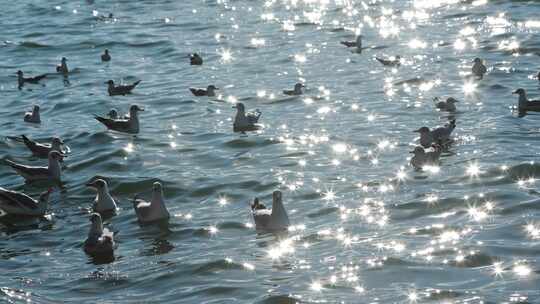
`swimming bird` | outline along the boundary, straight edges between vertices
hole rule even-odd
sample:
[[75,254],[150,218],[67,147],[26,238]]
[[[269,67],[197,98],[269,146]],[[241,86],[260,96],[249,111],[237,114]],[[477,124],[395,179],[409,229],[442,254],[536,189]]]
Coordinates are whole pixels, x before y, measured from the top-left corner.
[[101,59],[103,62],[107,62],[111,60],[111,57],[109,53],[108,49],[105,49],[103,54],[101,55]]
[[300,83],[296,83],[293,90],[283,90],[283,94],[293,96],[298,95],[302,95],[303,93],[302,88],[306,87],[304,85]]
[[195,53],[191,54],[190,55],[190,64],[193,65],[201,65],[203,64],[203,60],[201,56],[199,54]]
[[96,212],[102,215],[107,214],[113,214],[117,211],[117,206],[115,201],[111,195],[110,196],[108,185],[106,181],[102,179],[97,179],[93,181],[86,184],[86,186],[93,188],[97,191],[97,194],[94,201],[93,208],[94,212]]
[[290,224],[288,216],[286,211],[283,205],[282,198],[282,193],[279,191],[274,191],[273,196],[272,209],[253,209],[252,213],[255,224],[257,230],[275,231],[282,230],[286,230]]
[[20,70],[17,71],[18,79],[18,88],[21,89],[24,84],[24,83],[28,83],[37,84],[40,80],[44,79],[47,75],[48,74],[44,74],[32,77],[24,77],[24,73]]
[[537,79],[540,83],[540,72],[539,71],[537,75]]
[[26,112],[24,117],[24,121],[30,123],[41,123],[40,116],[40,108],[38,105],[34,105],[33,110],[30,112]]
[[251,206],[252,211],[257,210],[267,209],[266,208],[266,206],[264,204],[260,203],[259,199],[256,197],[254,200],[253,204]]
[[120,132],[135,134],[139,133],[139,125],[138,112],[145,110],[133,104],[130,108],[130,113],[127,119],[122,118],[118,119],[114,119],[102,117],[95,115],[94,114],[94,118],[107,127],[108,129]]
[[435,97],[434,100],[436,103],[436,108],[437,108],[442,111],[453,112],[457,111],[456,110],[455,102],[459,102],[459,101],[452,97],[447,98],[447,100],[445,101],[440,101],[438,97]]
[[437,165],[439,163],[439,159],[442,152],[442,148],[438,145],[433,145],[434,151],[426,152],[424,148],[418,145],[414,150],[409,152],[415,155],[410,160],[411,165],[416,169],[421,169],[425,166],[433,165]]
[[63,154],[62,147],[64,143],[61,139],[57,137],[53,137],[51,144],[40,143],[29,139],[26,135],[21,135],[23,142],[26,146],[32,153],[35,156],[42,158],[48,157],[49,153],[52,151],[57,151]]
[[109,80],[104,84],[108,84],[108,92],[109,96],[123,95],[124,96],[128,94],[131,94],[131,91],[142,81],[140,80],[139,80],[130,85],[121,85],[115,86],[114,82],[113,80]]
[[56,70],[58,73],[62,73],[62,74],[66,75],[70,72],[69,71],[67,64],[67,58],[63,57],[62,56],[61,62],[62,63],[56,66]]
[[114,241],[114,234],[106,228],[103,227],[102,219],[99,213],[92,213],[90,217],[91,225],[89,233],[87,238],[84,243],[84,250],[87,254],[94,255],[110,255],[114,253],[115,242]]
[[437,128],[431,131],[428,127],[422,127],[414,131],[420,133],[420,144],[425,148],[429,148],[435,143],[444,146],[451,141],[450,136],[452,132],[456,127],[455,120],[451,120],[450,123],[442,127]]
[[51,151],[48,155],[48,166],[46,167],[31,166],[20,164],[14,162],[9,160],[4,161],[11,167],[28,182],[38,181],[61,182],[61,168],[60,161],[62,158],[62,154],[57,151]]
[[139,223],[144,224],[148,224],[158,222],[168,221],[170,216],[165,204],[163,197],[163,191],[161,183],[155,182],[152,189],[152,196],[150,202],[145,201],[140,199],[136,196],[133,202],[134,209],[138,219]]
[[401,57],[398,55],[393,58],[392,57],[388,59],[384,59],[376,57],[376,60],[380,62],[382,64],[386,66],[399,66],[401,63]]
[[215,94],[215,90],[219,90],[219,88],[218,88],[213,85],[210,85],[206,88],[208,89],[196,88],[189,88],[193,95],[200,97],[201,96],[206,96],[213,97],[217,94]]
[[478,58],[474,58],[474,63],[472,67],[472,72],[473,74],[481,79],[482,79],[484,75],[487,71],[487,69],[482,60],[483,59]]
[[259,119],[262,114],[258,109],[253,112],[245,112],[245,107],[243,103],[238,103],[232,107],[237,109],[237,111],[233,125],[233,132],[239,132],[254,131],[259,129],[261,127],[257,124]]
[[17,216],[28,216],[37,217],[45,215],[47,208],[49,196],[52,191],[52,188],[42,193],[37,201],[25,194],[21,192],[13,191],[5,189],[0,187],[0,208],[6,215]]
[[355,41],[342,41],[340,42],[341,44],[346,46],[347,47],[356,47],[357,49],[361,49],[362,47],[362,35],[358,35]]
[[523,88],[519,88],[512,93],[514,94],[518,94],[519,96],[518,103],[518,107],[519,111],[523,113],[529,111],[540,112],[540,100],[530,100],[528,99],[525,91]]

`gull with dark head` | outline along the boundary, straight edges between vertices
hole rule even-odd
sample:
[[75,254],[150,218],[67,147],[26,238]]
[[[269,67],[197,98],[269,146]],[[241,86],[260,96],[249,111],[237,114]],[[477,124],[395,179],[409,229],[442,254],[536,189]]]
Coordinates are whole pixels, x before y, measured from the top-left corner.
[[518,102],[518,108],[520,115],[521,116],[525,115],[527,111],[540,112],[540,100],[529,100],[527,96],[526,92],[523,88],[519,88],[513,92],[513,94],[517,94],[519,95]]
[[155,182],[152,189],[152,196],[149,202],[138,198],[137,195],[133,201],[133,206],[139,222],[141,224],[163,223],[168,222],[170,216],[165,204],[163,196],[163,191],[161,183]]
[[17,163],[9,160],[5,160],[6,164],[11,167],[28,182],[39,181],[47,181],[51,182],[60,183],[61,181],[61,168],[60,161],[63,157],[61,153],[57,151],[51,151],[48,155],[48,166],[46,167],[30,166]]
[[213,85],[209,85],[206,89],[200,88],[189,88],[193,95],[198,97],[205,96],[212,97],[216,96],[215,91],[220,89]]
[[134,134],[139,133],[139,123],[138,112],[145,110],[135,105],[130,106],[129,116],[126,120],[125,118],[113,119],[94,115],[94,118],[104,125],[110,130],[127,133]]
[[483,60],[479,58],[475,58],[474,61],[474,63],[472,67],[472,73],[480,79],[482,79],[484,75],[485,73],[486,75],[487,70],[486,66],[484,64]]
[[131,94],[133,89],[142,81],[140,80],[139,80],[130,85],[115,85],[114,81],[112,80],[108,80],[108,81],[104,83],[108,85],[108,92],[109,96],[115,96],[120,95],[124,96],[128,94]]
[[302,88],[303,88],[306,86],[300,83],[296,83],[293,90],[283,90],[283,94],[292,96],[301,95],[303,94]]
[[447,98],[447,100],[445,101],[440,101],[438,97],[435,97],[434,100],[436,103],[436,108],[440,110],[440,111],[455,112],[456,110],[456,108],[455,103],[459,102],[458,100],[452,97]]
[[110,57],[109,50],[107,49],[105,49],[103,55],[102,53],[101,58],[102,62],[109,62],[111,59],[111,55]]
[[203,60],[201,56],[199,54],[195,53],[191,54],[190,55],[190,64],[193,65],[201,65],[203,64]]
[[94,200],[93,211],[98,213],[104,215],[114,214],[117,210],[117,206],[115,201],[111,195],[110,196],[108,185],[106,181],[102,179],[97,179],[93,181],[86,184],[86,186],[90,187],[96,190],[97,194]]
[[52,191],[52,188],[40,194],[38,201],[21,192],[8,190],[0,187],[0,209],[5,215],[10,216],[39,217],[45,215],[48,205],[49,196]]
[[69,72],[69,70],[67,64],[67,58],[63,57],[62,56],[61,62],[62,63],[56,66],[56,71],[59,73],[63,74],[65,77]]
[[252,208],[252,213],[255,224],[256,230],[269,231],[274,231],[287,230],[290,224],[288,216],[286,211],[283,205],[282,198],[282,193],[279,191],[273,191],[272,209],[268,209],[263,205],[259,203],[257,197]]
[[102,219],[99,213],[92,213],[90,217],[91,225],[89,233],[87,238],[84,243],[84,251],[88,254],[93,256],[98,255],[98,256],[105,255],[113,255],[115,246],[114,238],[114,234],[106,228],[103,227]]
[[34,105],[34,106],[31,112],[26,112],[24,116],[24,121],[30,123],[41,123],[40,116],[40,108],[38,105]]
[[253,112],[247,112],[246,114],[244,103],[238,103],[232,108],[236,108],[237,112],[233,124],[233,132],[241,132],[243,133],[247,131],[254,131],[259,130],[261,126],[257,123],[262,113],[257,109]]
[[443,147],[451,142],[450,136],[452,132],[456,127],[455,120],[451,120],[450,123],[442,127],[434,128],[436,129],[431,130],[427,127],[422,127],[414,131],[420,133],[420,144],[425,148],[430,148],[433,144],[437,144]]
[[24,85],[25,83],[29,83],[36,84],[47,76],[47,74],[44,74],[32,77],[24,77],[24,73],[20,70],[18,72],[17,70],[18,80],[18,88],[21,89]]
[[439,164],[439,159],[442,152],[442,148],[438,145],[433,145],[433,151],[426,152],[424,148],[420,146],[418,146],[412,151],[409,152],[415,155],[410,160],[411,165],[416,169],[419,170],[426,166],[431,166]]

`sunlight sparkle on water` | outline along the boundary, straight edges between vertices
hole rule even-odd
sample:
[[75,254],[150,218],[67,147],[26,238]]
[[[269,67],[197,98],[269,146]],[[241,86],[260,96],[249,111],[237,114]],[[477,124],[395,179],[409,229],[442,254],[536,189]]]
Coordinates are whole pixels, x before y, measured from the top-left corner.
[[470,177],[475,177],[479,175],[481,173],[480,168],[477,163],[472,163],[467,167],[466,171],[467,175],[472,176]]
[[529,266],[522,264],[516,264],[512,269],[515,274],[521,277],[529,276],[532,272],[531,268]]
[[233,59],[233,58],[231,50],[225,49],[223,49],[219,52],[218,53],[220,54],[222,62],[225,63],[231,62]]
[[473,82],[466,82],[463,86],[462,88],[465,95],[470,95],[476,91],[477,84]]

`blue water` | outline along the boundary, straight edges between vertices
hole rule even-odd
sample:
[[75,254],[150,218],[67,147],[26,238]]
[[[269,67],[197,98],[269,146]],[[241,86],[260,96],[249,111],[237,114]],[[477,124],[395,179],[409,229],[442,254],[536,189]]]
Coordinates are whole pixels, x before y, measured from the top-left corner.
[[[540,50],[540,3],[532,1],[192,1],[38,1],[1,1],[0,87],[3,105],[0,109],[0,157],[41,166],[45,160],[33,158],[23,145],[5,138],[22,134],[41,140],[60,135],[71,149],[64,172],[65,188],[54,192],[47,217],[36,226],[22,228],[0,227],[0,297],[4,302],[211,303],[540,303],[540,201],[538,189],[539,117],[533,114],[518,119],[511,109],[518,99],[510,93],[521,86],[533,97],[540,95],[537,75]],[[105,177],[119,203],[120,213],[105,224],[116,233],[117,248],[113,262],[99,264],[81,249],[90,225],[89,214],[95,193],[83,185],[94,176]],[[459,98],[454,145],[443,155],[438,172],[415,172],[407,163],[416,142],[415,128],[446,124],[449,115],[435,111],[433,97]],[[293,226],[287,235],[256,234],[247,204],[257,195],[268,205],[273,191],[280,189]],[[137,192],[149,193],[156,179],[164,184],[167,207],[172,215],[169,231],[138,225],[130,201]],[[124,113],[132,103],[146,107],[139,136],[108,132],[91,115],[105,113],[113,107]],[[235,100],[262,111],[263,131],[243,135],[232,132]],[[0,186],[37,196],[44,188],[27,184],[5,165],[0,168]],[[108,97],[104,80],[127,81],[143,80],[131,96]],[[28,75],[51,73],[40,85],[28,84],[18,91],[15,72],[20,69]],[[489,71],[482,81],[471,81],[467,76],[475,56],[485,60]],[[222,89],[216,98],[193,97],[187,87],[205,87],[211,83]],[[24,124],[22,117],[35,103],[42,107],[42,125]],[[365,49],[360,55],[338,43],[353,38],[361,32]],[[373,58],[401,55],[405,62],[397,69],[383,66]],[[67,81],[52,72],[62,57],[67,57],[71,72]],[[307,91],[298,98],[280,94],[298,82],[306,83]],[[189,66],[188,53],[199,52],[206,62],[200,67]],[[99,57],[105,48],[111,50],[112,62],[103,64]],[[100,18],[113,12],[113,19]]]

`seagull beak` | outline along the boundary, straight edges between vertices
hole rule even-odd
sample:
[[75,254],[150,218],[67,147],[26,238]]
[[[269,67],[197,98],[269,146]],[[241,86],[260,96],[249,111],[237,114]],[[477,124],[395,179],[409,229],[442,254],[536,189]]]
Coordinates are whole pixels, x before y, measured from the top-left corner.
[[231,107],[236,109],[237,107],[238,106],[233,106]]
[[517,90],[513,92],[511,93],[513,94],[517,94]]
[[416,130],[412,131],[415,132],[420,133],[420,129],[418,129]]
[[412,151],[409,151],[409,153],[414,154],[416,152]]
[[95,181],[91,182],[84,184],[88,187],[94,187],[95,188],[96,187],[95,182]]

